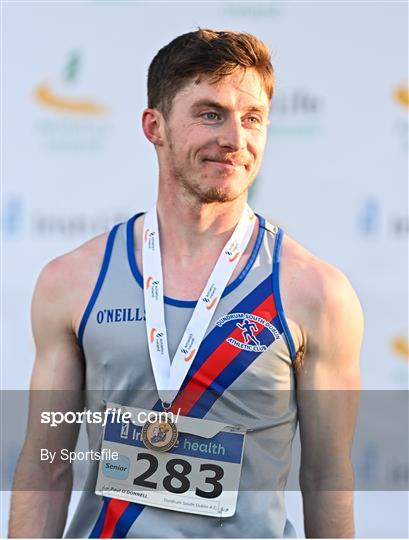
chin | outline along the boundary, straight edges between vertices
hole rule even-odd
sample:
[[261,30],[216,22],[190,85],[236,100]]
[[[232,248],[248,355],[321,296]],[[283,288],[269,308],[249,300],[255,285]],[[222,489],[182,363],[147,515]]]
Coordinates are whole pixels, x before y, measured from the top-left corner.
[[245,190],[234,190],[223,187],[214,187],[214,188],[203,190],[198,193],[199,198],[202,203],[207,203],[207,204],[216,202],[223,203],[231,202],[237,199]]
[[192,176],[188,182],[185,175],[179,176],[186,190],[200,202],[206,204],[218,202],[225,203],[233,201],[240,197],[250,186],[252,182],[248,178],[238,177],[234,174],[230,175],[222,175],[212,176],[206,175],[193,180]]

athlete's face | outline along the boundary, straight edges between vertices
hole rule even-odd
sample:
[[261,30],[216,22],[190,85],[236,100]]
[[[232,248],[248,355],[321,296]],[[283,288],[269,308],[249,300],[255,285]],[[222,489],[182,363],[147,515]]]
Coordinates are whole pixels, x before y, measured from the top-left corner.
[[254,69],[245,71],[241,70],[223,78],[217,83],[211,83],[206,78],[197,83],[193,81],[175,95],[170,114],[164,125],[164,143],[161,149],[160,161],[162,171],[172,181],[178,182],[191,196],[203,203],[232,201],[247,190],[255,178],[259,169],[266,141],[269,105],[269,100],[260,77]]

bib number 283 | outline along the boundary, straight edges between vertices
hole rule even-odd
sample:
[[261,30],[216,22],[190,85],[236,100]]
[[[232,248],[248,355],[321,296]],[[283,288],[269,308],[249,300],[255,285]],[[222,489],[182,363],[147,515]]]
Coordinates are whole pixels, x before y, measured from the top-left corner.
[[[162,481],[163,488],[170,493],[179,494],[183,494],[192,489],[190,475],[192,471],[192,466],[190,462],[179,458],[171,459],[166,462],[166,469],[167,475],[163,476]],[[218,497],[223,492],[223,486],[219,481],[224,477],[224,471],[221,466],[210,463],[201,463],[199,469],[205,485],[209,486],[210,490],[205,490],[195,487],[195,494],[200,497],[210,499]],[[146,461],[147,465],[141,473],[133,479],[133,485],[150,489],[158,489],[158,483],[147,479],[152,477],[159,467],[159,462],[155,455],[148,453],[139,453],[135,459],[139,462]],[[205,473],[211,473],[210,475]]]

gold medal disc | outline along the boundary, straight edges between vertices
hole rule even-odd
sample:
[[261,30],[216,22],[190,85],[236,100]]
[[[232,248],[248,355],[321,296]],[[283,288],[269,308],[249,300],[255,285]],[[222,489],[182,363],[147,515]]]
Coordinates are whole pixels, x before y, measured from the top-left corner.
[[147,448],[151,450],[164,452],[169,450],[176,444],[178,437],[178,431],[175,423],[171,422],[151,422],[147,421],[142,428],[142,441]]

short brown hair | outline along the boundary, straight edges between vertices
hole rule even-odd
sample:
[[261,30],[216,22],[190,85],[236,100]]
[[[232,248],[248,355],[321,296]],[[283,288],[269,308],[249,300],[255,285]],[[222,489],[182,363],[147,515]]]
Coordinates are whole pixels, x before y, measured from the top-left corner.
[[251,34],[231,31],[220,31],[199,28],[199,30],[178,36],[158,52],[150,64],[148,72],[148,107],[158,109],[167,118],[171,110],[173,98],[193,77],[197,77],[196,82],[200,81],[202,75],[208,76],[212,82],[216,82],[238,69],[255,68],[260,75],[267,94],[271,101],[274,88],[274,74],[271,62],[271,54],[268,48],[262,41]]

